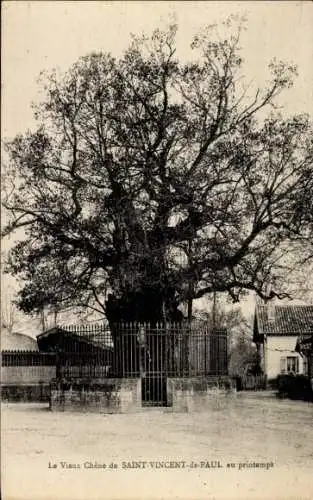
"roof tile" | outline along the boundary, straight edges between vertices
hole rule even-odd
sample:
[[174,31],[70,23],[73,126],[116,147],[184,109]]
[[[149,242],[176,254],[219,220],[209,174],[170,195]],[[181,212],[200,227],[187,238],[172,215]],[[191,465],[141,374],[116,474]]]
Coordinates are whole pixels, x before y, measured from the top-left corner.
[[[256,305],[256,312],[257,328],[259,334],[276,335],[291,335],[308,334],[313,333],[313,305],[296,305],[292,306],[264,305]],[[269,307],[272,311],[270,315],[272,315],[272,321],[269,317]]]

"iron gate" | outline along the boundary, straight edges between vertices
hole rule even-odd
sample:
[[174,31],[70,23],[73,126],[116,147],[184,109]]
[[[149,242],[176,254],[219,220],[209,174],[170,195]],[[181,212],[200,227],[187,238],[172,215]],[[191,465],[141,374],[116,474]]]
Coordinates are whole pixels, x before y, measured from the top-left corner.
[[167,337],[166,332],[161,332],[157,335],[152,330],[146,330],[142,325],[139,330],[138,341],[140,352],[140,373],[141,383],[142,405],[145,406],[167,406],[167,365],[166,361],[167,341]]

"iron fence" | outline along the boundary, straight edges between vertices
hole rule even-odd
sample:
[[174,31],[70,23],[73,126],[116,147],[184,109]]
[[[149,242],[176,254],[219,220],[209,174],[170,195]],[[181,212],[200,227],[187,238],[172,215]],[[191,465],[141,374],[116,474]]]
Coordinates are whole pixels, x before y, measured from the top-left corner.
[[46,353],[34,351],[10,350],[6,350],[1,352],[1,365],[6,367],[11,366],[52,366],[56,364],[56,357],[55,353]]
[[49,384],[51,379],[56,377],[56,353],[46,353],[30,351],[1,351],[1,382],[2,394],[4,390],[4,386],[19,386],[31,385],[31,386],[43,383],[45,384]]
[[80,327],[70,326],[61,328],[62,332],[62,345],[58,345],[57,364],[57,377],[90,377],[94,378],[111,377],[121,377],[125,378],[138,377],[144,378],[181,377],[188,377],[204,375],[223,375],[227,374],[228,361],[227,356],[227,332],[223,329],[211,331],[206,323],[199,322],[195,323],[142,324],[130,323],[114,325],[111,329],[107,324]]

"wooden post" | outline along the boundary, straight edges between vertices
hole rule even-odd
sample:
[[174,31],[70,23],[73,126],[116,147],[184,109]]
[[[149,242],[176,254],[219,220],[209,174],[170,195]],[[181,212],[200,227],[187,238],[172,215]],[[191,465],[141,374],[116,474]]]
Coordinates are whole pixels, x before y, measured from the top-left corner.
[[138,338],[139,350],[139,365],[140,377],[141,379],[145,377],[146,373],[145,372],[145,365],[144,367],[145,359],[145,354],[146,336],[145,329],[144,325],[140,325],[139,328]]
[[[188,284],[188,293],[187,312],[187,316],[189,323],[192,319],[193,299],[193,291],[194,293],[192,278],[191,279]],[[192,242],[191,237],[188,241],[188,261],[189,267],[192,263]]]
[[[164,374],[167,379],[168,371],[168,337],[167,322],[165,304],[165,303],[163,299],[162,308],[163,323],[164,331],[164,344],[165,342],[164,349]],[[160,344],[162,345],[162,340],[161,340]],[[161,339],[162,339],[162,335],[161,334]],[[161,349],[162,353],[163,349]]]
[[46,328],[45,321],[44,311],[44,307],[43,306],[40,312],[40,320],[41,324],[42,332],[44,332]]
[[264,335],[263,346],[263,351],[264,369],[264,388],[267,389],[268,387],[268,375],[267,371],[268,371],[267,348],[267,339],[266,335]]
[[216,292],[214,289],[213,296],[212,314],[212,329],[214,330],[216,327],[216,309],[217,301]]

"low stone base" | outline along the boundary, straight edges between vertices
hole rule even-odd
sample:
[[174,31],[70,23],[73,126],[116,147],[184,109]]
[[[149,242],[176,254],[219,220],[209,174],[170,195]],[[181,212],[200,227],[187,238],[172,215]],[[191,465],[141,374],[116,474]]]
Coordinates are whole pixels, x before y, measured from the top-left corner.
[[48,402],[50,398],[50,388],[49,384],[43,384],[11,384],[1,385],[1,400],[4,402]]
[[[142,401],[142,386],[140,377],[132,379],[102,379],[86,380],[82,379],[68,380],[53,380],[50,387],[50,410],[55,411],[80,411],[106,413],[125,413],[145,411]],[[186,412],[198,411],[211,408],[221,396],[226,396],[232,392],[236,392],[236,385],[234,380],[227,376],[208,376],[210,377],[176,378],[167,378],[167,403],[163,411]]]
[[53,380],[50,387],[50,409],[53,411],[83,411],[105,413],[128,413],[138,411],[141,407],[141,384],[140,379],[115,379],[87,380],[79,379],[74,381],[68,380]]
[[190,412],[203,410],[212,406],[217,394],[226,396],[230,393],[236,392],[236,383],[228,376],[210,376],[206,377],[178,378],[168,378],[167,383],[167,394],[168,404],[174,412]]

